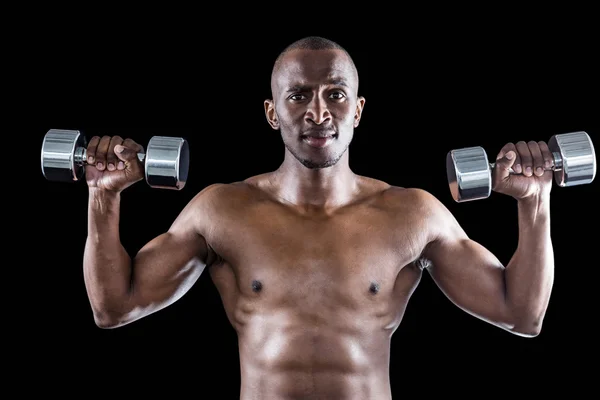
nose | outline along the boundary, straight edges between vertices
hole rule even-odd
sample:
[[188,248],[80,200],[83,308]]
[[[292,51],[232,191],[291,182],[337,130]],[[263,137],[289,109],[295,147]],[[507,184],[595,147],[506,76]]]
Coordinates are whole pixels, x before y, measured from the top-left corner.
[[331,115],[328,109],[326,101],[322,100],[319,96],[314,96],[308,105],[308,107],[305,115],[305,119],[310,122],[320,125],[331,120]]

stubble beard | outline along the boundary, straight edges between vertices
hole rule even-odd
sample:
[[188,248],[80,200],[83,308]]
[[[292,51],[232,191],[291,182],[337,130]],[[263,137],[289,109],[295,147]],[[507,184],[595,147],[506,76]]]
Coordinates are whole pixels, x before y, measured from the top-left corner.
[[328,168],[333,166],[337,164],[347,150],[348,145],[341,151],[330,158],[320,163],[310,159],[301,157],[295,150],[286,144],[285,145],[286,149],[305,167],[312,170]]

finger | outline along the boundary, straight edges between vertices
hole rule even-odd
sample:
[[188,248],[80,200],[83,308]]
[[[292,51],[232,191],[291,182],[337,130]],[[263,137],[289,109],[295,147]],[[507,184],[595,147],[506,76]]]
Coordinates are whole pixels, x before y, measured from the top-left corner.
[[90,140],[87,147],[86,151],[87,153],[88,163],[93,165],[95,162],[96,157],[97,147],[100,141],[100,137],[98,136],[93,136]]
[[111,137],[106,135],[101,138],[96,151],[96,165],[97,169],[102,171],[106,168],[107,154],[110,143]]
[[125,139],[121,145],[115,147],[115,152],[118,158],[124,162],[131,162],[137,158],[137,153],[143,152],[144,148],[132,139]]
[[511,164],[511,168],[512,168],[514,172],[519,173],[521,172],[521,160],[515,145],[514,143],[507,143],[502,149],[497,157],[501,158],[505,157],[506,153],[510,151],[514,152],[515,154],[514,160],[512,160]]
[[553,156],[546,142],[542,141],[539,141],[538,144],[539,147],[544,161],[544,168],[549,169],[553,166],[554,162]]
[[113,136],[110,141],[108,150],[106,158],[107,158],[106,163],[107,161],[107,168],[109,171],[113,171],[118,168],[117,167],[117,158],[115,154],[114,149],[116,145],[120,145],[123,141],[123,139],[119,136]]
[[143,153],[144,151],[144,147],[132,139],[129,138],[124,141],[124,145],[129,148],[130,148],[136,152],[137,153]]
[[496,160],[492,175],[492,184],[495,189],[497,184],[503,181],[508,178],[510,173],[510,169],[514,166],[515,161],[517,157],[517,153],[515,147],[513,143],[508,143],[501,149],[496,158]]
[[516,143],[517,151],[521,160],[521,164],[522,172],[525,176],[531,176],[533,171],[532,167],[533,165],[533,161],[531,153],[527,144],[525,141],[520,141]]
[[507,173],[509,168],[514,168],[514,166],[519,160],[516,148],[513,143],[507,143],[499,152],[496,158],[496,165],[499,170],[506,170]]
[[527,144],[532,157],[532,163],[533,173],[537,176],[542,176],[544,173],[544,160],[541,151],[537,142],[535,141],[529,141]]

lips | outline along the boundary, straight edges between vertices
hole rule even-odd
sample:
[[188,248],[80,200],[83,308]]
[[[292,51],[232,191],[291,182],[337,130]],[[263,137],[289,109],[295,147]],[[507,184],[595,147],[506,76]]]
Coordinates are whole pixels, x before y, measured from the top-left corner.
[[310,146],[316,148],[323,148],[328,146],[337,136],[336,132],[326,131],[321,131],[319,132],[312,132],[302,135],[302,140]]
[[336,136],[336,133],[333,131],[312,131],[302,134],[302,138],[310,137],[311,138],[327,138]]

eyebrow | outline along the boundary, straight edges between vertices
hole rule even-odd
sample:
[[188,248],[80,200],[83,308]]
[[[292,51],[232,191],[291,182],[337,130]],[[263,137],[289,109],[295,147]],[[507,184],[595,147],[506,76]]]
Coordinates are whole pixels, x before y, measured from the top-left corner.
[[[286,92],[299,92],[306,91],[310,89],[310,86],[301,84],[293,84],[288,88]],[[341,78],[330,78],[326,83],[330,85],[348,87],[348,85],[345,79]]]

